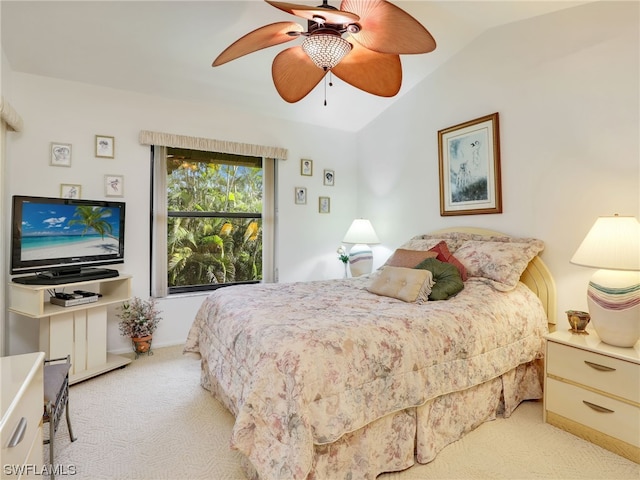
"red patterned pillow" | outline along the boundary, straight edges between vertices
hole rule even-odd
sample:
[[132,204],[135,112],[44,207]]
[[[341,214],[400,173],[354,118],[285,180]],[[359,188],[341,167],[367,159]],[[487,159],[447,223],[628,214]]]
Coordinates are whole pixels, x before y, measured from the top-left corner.
[[458,270],[463,281],[467,281],[467,272],[465,267],[456,257],[451,254],[445,241],[441,241],[436,245],[429,250],[437,253],[436,259],[454,265]]

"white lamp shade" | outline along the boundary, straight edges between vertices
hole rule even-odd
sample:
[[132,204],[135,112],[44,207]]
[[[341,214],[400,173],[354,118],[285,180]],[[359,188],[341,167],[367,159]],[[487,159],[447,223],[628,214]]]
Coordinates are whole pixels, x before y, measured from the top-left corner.
[[370,221],[366,219],[354,219],[343,240],[344,243],[359,244],[378,244],[380,241],[375,232]]
[[571,263],[588,267],[612,270],[640,270],[640,224],[635,217],[625,216],[610,216],[598,218],[572,258]]

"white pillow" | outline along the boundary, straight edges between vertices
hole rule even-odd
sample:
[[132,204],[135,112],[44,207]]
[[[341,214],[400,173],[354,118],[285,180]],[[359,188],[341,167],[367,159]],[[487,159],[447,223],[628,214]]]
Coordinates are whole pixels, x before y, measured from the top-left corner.
[[432,274],[429,270],[425,270],[399,267],[385,266],[377,276],[373,280],[367,289],[372,293],[393,298],[407,302],[422,304],[427,301],[433,285],[433,278]]

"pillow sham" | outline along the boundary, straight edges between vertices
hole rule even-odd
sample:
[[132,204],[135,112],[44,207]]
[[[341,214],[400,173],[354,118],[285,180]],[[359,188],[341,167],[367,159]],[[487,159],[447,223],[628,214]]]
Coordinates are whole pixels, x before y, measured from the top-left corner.
[[400,267],[384,266],[379,275],[374,277],[372,283],[366,288],[370,292],[379,295],[393,298],[407,302],[421,304],[428,301],[433,283],[433,276],[431,272],[424,270],[419,270]]
[[515,288],[522,274],[531,260],[544,248],[544,242],[534,239],[518,239],[521,240],[508,242],[502,241],[477,241],[473,240],[464,242],[456,252],[456,257],[465,267],[469,277],[480,277],[486,279],[497,291],[509,291]]
[[435,258],[429,258],[420,263],[416,268],[431,271],[434,282],[429,295],[429,300],[446,300],[454,296],[464,289],[464,283],[457,268],[453,264],[441,261]]
[[512,237],[505,235],[485,235],[473,233],[454,231],[449,232],[441,232],[430,234],[424,234],[415,236],[399,247],[414,250],[427,250],[431,248],[441,241],[445,241],[450,251],[455,254],[458,248],[460,248],[464,242],[473,240],[476,241],[488,241],[518,243],[529,243],[537,239],[522,237]]
[[[404,248],[418,250],[428,250],[442,241],[445,241],[450,251],[454,253],[461,246],[464,241],[475,239],[474,234],[452,231],[454,232],[443,232],[431,234],[426,234],[415,236],[399,248]],[[423,248],[415,248],[415,247],[423,246]]]
[[427,258],[433,258],[437,256],[437,252],[426,250],[409,250],[400,248],[395,250],[391,257],[386,261],[385,266],[389,266],[409,268],[413,268]]
[[430,249],[436,245],[444,239],[440,238],[421,238],[424,236],[419,236],[411,239],[406,242],[398,247],[401,249],[411,250],[418,251],[426,251]]
[[443,262],[449,263],[455,266],[458,270],[460,274],[461,278],[463,282],[467,280],[467,274],[465,266],[453,255],[450,252],[448,248],[447,243],[443,240],[429,250],[437,253],[437,259]]

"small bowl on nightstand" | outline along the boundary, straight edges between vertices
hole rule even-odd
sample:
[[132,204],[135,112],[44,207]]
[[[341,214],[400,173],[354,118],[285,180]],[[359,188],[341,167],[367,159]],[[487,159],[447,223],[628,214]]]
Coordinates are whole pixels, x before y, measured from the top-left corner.
[[570,311],[566,311],[569,323],[571,327],[570,331],[574,333],[583,334],[589,334],[586,330],[587,325],[590,321],[590,315],[588,312],[572,310],[568,310]]

